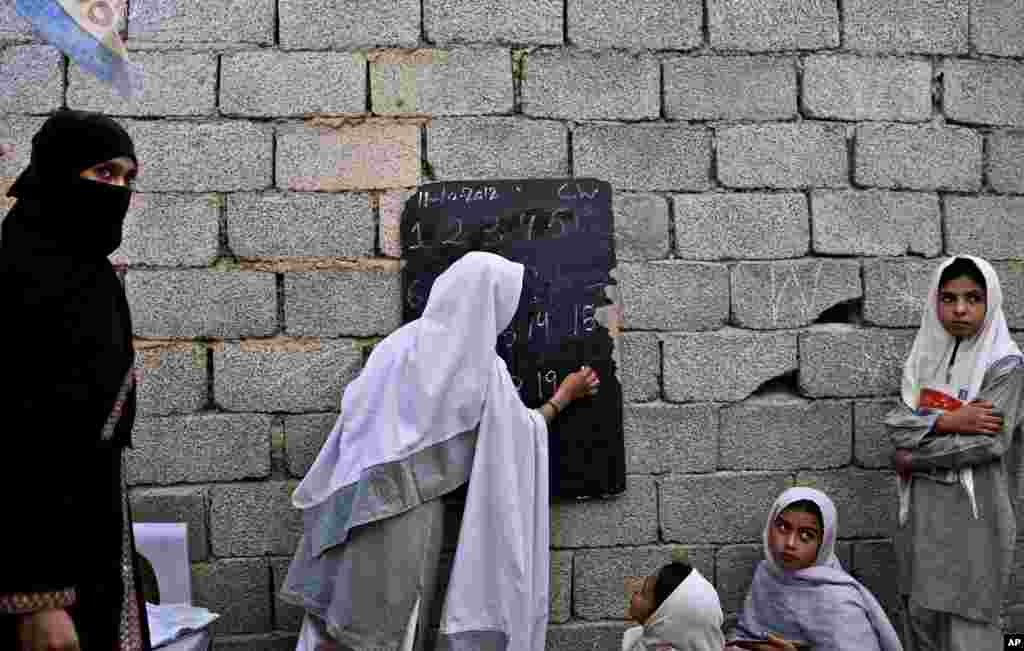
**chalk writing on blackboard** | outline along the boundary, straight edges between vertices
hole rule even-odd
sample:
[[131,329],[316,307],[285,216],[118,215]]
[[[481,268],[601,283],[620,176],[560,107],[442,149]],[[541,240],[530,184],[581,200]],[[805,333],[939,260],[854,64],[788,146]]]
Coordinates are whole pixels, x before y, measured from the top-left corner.
[[595,368],[602,379],[601,399],[586,398],[576,401],[549,427],[552,496],[579,498],[619,493],[625,489],[624,446],[622,428],[621,386],[617,383],[611,336],[598,320],[598,310],[611,304],[604,290],[615,282],[609,271],[615,266],[610,184],[593,179],[552,179],[437,183],[420,187],[406,204],[400,227],[403,256],[403,320],[408,321],[421,316],[434,281],[449,265],[470,250],[487,250],[524,265],[523,289],[513,321],[497,338],[496,353],[504,360],[525,405],[535,408],[551,397],[564,378],[585,363]]

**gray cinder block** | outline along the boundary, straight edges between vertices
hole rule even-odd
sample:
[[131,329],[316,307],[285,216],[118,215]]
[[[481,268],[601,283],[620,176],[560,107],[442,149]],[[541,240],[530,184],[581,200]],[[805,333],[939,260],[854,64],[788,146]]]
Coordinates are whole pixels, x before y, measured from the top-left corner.
[[978,124],[1024,127],[1024,63],[1009,61],[966,61],[952,60],[945,62],[943,70],[943,104],[947,117],[960,122]]
[[421,13],[421,4],[416,0],[379,0],[372,2],[364,2],[360,0],[337,0],[327,3],[310,0],[281,0],[278,7],[280,44],[283,49],[352,49],[375,46],[415,47],[419,42]]
[[[193,565],[193,604],[220,614],[220,618],[211,625],[210,630],[212,635],[219,640],[221,635],[235,633],[265,633],[272,630],[269,568],[266,559],[253,558],[249,559],[227,559]],[[219,641],[216,648],[222,648]]]
[[133,433],[133,448],[126,452],[126,475],[129,484],[167,484],[241,480],[267,477],[270,471],[270,442],[272,419],[268,416],[252,414],[197,414],[195,415],[137,419]]
[[296,477],[303,477],[312,465],[326,441],[338,418],[338,413],[330,412],[317,414],[285,415],[284,422],[286,453],[289,473]]
[[864,309],[864,317],[866,322],[872,325],[888,327],[916,327],[920,325],[923,305],[926,299],[931,276],[938,265],[939,260],[925,261],[898,259],[865,260],[863,273],[865,294]]
[[630,263],[619,264],[616,271],[626,327],[634,329],[683,330],[691,331],[712,330],[723,327],[729,315],[729,272],[725,265],[710,263],[672,262]]
[[729,543],[757,541],[761,539],[766,514],[777,496],[790,485],[789,473],[720,473],[704,475],[671,475],[659,481],[660,497],[659,514],[665,541],[685,541],[689,544],[702,543]]
[[525,73],[522,83],[522,109],[525,114],[540,117],[570,119],[652,119],[658,117],[660,109],[659,62],[648,55],[636,55],[620,52],[606,52],[594,53],[582,51],[556,50],[552,51],[540,51],[527,55],[525,62]]
[[286,330],[290,336],[360,336],[387,335],[402,324],[401,276],[397,273],[380,271],[319,271],[284,274]]
[[191,351],[166,350],[136,354],[137,388],[137,408],[140,416],[159,416],[177,413],[189,413],[197,411],[205,405],[207,398],[207,367],[206,348],[201,344],[194,344],[195,349]]
[[627,490],[616,497],[583,501],[562,501],[551,504],[551,547],[566,548],[622,545],[641,545],[655,542],[658,537],[658,521],[656,487],[653,478],[640,475],[629,475],[627,479]]
[[613,48],[661,50],[684,50],[699,46],[703,42],[702,27],[702,3],[698,0],[630,0],[612,3],[601,0],[569,0],[566,7],[568,22],[568,41],[574,45],[586,48]]
[[968,196],[948,196],[943,198],[945,209],[944,230],[946,237],[946,252],[950,254],[974,254],[992,260],[1024,257],[1024,197]]
[[420,146],[420,128],[417,124],[397,123],[391,120],[370,120],[355,124],[344,124],[336,127],[327,125],[291,124],[277,127],[275,159],[275,182],[278,188],[291,190],[336,192],[346,190],[384,189],[417,185],[421,173]]
[[688,120],[741,119],[761,120],[786,119],[797,114],[797,88],[796,69],[793,57],[745,56],[697,56],[668,59],[663,63],[665,115],[672,119]]
[[843,401],[809,401],[792,398],[763,398],[749,400],[724,408],[721,413],[722,425],[720,440],[720,468],[735,470],[786,470],[839,467],[850,463],[853,438],[853,416],[851,403]]
[[635,623],[620,621],[618,622],[570,623],[548,627],[546,639],[546,651],[578,651],[582,649],[616,649],[621,647],[624,632]]
[[551,551],[550,556],[551,571],[549,579],[550,583],[549,596],[550,601],[549,616],[549,623],[557,624],[568,622],[572,615],[572,603],[574,552],[570,551]]
[[133,523],[183,523],[187,524],[189,555],[191,561],[200,561],[207,559],[209,554],[208,545],[207,512],[206,499],[208,490],[204,487],[192,487],[177,486],[162,488],[141,488],[132,490],[130,496]]
[[126,275],[126,293],[133,313],[133,327],[136,335],[156,337],[194,337],[198,336],[229,337],[269,335],[277,329],[277,299],[274,275],[270,273],[196,270],[192,271],[155,271],[129,270]]
[[293,554],[302,533],[302,512],[292,506],[291,495],[299,483],[273,481],[214,486],[210,488],[211,546],[216,557],[231,557]]
[[723,185],[739,188],[771,187],[776,188],[801,188],[814,186],[841,187],[848,184],[848,165],[845,133],[843,127],[817,122],[733,126],[718,129],[718,177]]
[[229,246],[235,255],[245,258],[288,256],[300,257],[313,256],[367,257],[373,255],[375,228],[371,196],[359,192],[339,193],[239,193],[227,195],[227,233]]
[[427,157],[438,180],[460,180],[565,176],[568,172],[568,137],[565,125],[555,121],[526,120],[508,117],[489,118],[435,119],[426,127]]
[[644,402],[656,399],[660,393],[661,345],[656,335],[652,333],[626,332],[617,338],[615,352],[619,378],[623,389],[623,402]]
[[36,40],[31,23],[17,12],[14,2],[12,2],[0,5],[0,43],[18,43]]
[[676,251],[681,258],[702,260],[795,258],[809,253],[810,223],[806,196],[797,193],[714,193],[677,195],[673,196]]
[[126,257],[132,264],[203,267],[212,263],[217,257],[219,249],[219,222],[220,198],[214,195],[173,194],[168,193],[137,193],[132,196],[131,206],[124,222],[122,244],[113,255]]
[[847,468],[842,470],[800,472],[797,476],[797,485],[810,486],[827,494],[835,504],[838,515],[838,530],[840,536],[846,538],[879,537],[891,535],[897,523],[896,516],[898,505],[894,475],[891,469],[882,471]]
[[75,64],[68,66],[68,105],[76,109],[102,112],[113,115],[164,116],[196,116],[214,114],[216,106],[215,90],[217,79],[217,63],[215,55],[203,53],[156,52],[132,52],[129,57],[132,63],[139,66],[142,77],[141,90],[126,101],[111,86]]
[[888,188],[904,188],[922,190],[976,190],[981,186],[982,142],[979,134],[967,128],[935,125],[919,126],[888,124],[862,124],[857,127],[856,142],[855,179],[861,185]]
[[916,254],[933,257],[941,252],[942,245],[939,202],[937,194],[870,190],[820,190],[811,193],[814,252],[832,255],[857,255],[872,256]]
[[214,395],[218,406],[231,411],[273,411],[292,412],[325,411],[338,409],[345,386],[353,379],[361,368],[362,356],[358,346],[348,340],[320,340],[314,349],[299,351],[265,351],[247,350],[240,344],[226,344],[223,350],[214,353]]
[[968,0],[893,0],[883,3],[872,0],[843,0],[843,46],[854,50],[902,53],[910,52],[936,54],[965,53],[968,46]]
[[64,94],[63,63],[60,51],[48,45],[19,45],[0,49],[0,68],[3,72],[3,83],[0,87],[0,113],[46,113],[60,108]]
[[704,127],[672,124],[643,125],[639,124],[586,124],[576,128],[573,133],[573,162],[575,176],[592,176],[610,182],[614,188],[640,190],[704,190],[710,186],[711,132]]
[[857,466],[868,469],[892,469],[891,457],[894,450],[888,430],[884,423],[884,419],[889,412],[902,404],[901,400],[889,398],[878,400],[857,400],[854,406],[854,458]]
[[246,44],[269,45],[274,43],[275,17],[275,0],[235,0],[227,3],[198,0],[172,0],[173,10],[165,13],[166,1],[150,2],[138,2],[130,5],[128,32],[129,42],[156,42],[180,45],[194,43],[223,45],[228,44]]
[[[758,563],[764,559],[765,550],[763,544],[750,544],[727,545],[718,548],[716,555],[716,585],[723,612],[741,612],[744,599],[750,587]],[[761,517],[762,524],[767,515],[767,509]]]
[[998,192],[1017,194],[1024,194],[1024,131],[996,131],[989,136],[988,151],[988,177],[990,185]]
[[631,404],[624,405],[623,418],[627,473],[659,474],[671,472],[682,473],[706,472],[715,470],[718,462],[719,434],[719,406],[712,404],[673,405],[664,403],[643,405]]
[[981,53],[1002,56],[1024,56],[1024,0],[973,0],[970,14],[971,22],[970,31],[973,45]]
[[867,57],[825,54],[807,57],[804,62],[803,103],[810,115],[815,117],[850,120],[926,121],[932,116],[931,63],[927,61],[894,57]]
[[669,214],[668,203],[664,197],[652,194],[614,193],[613,200],[614,228],[616,257],[618,261],[647,261],[667,258],[669,253]]
[[800,364],[799,381],[802,392],[811,397],[837,396],[842,397],[885,395],[899,391],[903,366],[915,335],[913,330],[864,329],[845,325],[831,324],[813,327],[800,335]]
[[795,332],[756,333],[730,328],[716,332],[669,335],[664,335],[664,390],[666,399],[672,401],[733,401],[745,399],[762,384],[771,379],[797,370],[797,337]]
[[272,580],[272,592],[271,596],[274,601],[274,629],[278,631],[285,631],[296,634],[300,629],[305,612],[303,608],[284,602],[278,597],[281,588],[286,578],[291,561],[291,557],[284,558],[271,558],[269,562]]
[[272,633],[270,634],[236,635],[221,635],[212,640],[213,644],[213,651],[293,651],[297,647],[298,639],[297,634],[287,633]]
[[809,325],[827,309],[841,303],[862,297],[859,261],[822,259],[818,258],[775,262],[741,262],[732,267],[731,277],[732,315],[736,324],[742,327],[757,329],[779,329]]
[[296,53],[269,51],[265,52],[247,52],[221,55],[219,108],[223,114],[265,117],[273,117],[314,114],[358,114],[366,112],[366,57],[360,53],[336,52],[306,52]]
[[159,191],[202,192],[226,192],[264,189],[272,184],[272,132],[270,126],[236,121],[204,123],[181,121],[149,121],[119,120],[133,139],[142,170],[135,188],[143,192]]
[[492,47],[460,47],[447,50],[417,50],[410,54],[398,53],[383,53],[375,57],[370,64],[372,110],[377,114],[428,114],[434,116],[473,115],[511,113],[514,105],[512,67],[509,49]]
[[563,44],[564,9],[562,0],[524,0],[512,3],[502,0],[430,0],[424,3],[424,27],[427,39],[440,44],[455,42],[490,42],[528,44]]
[[759,51],[829,48],[839,46],[839,15],[836,0],[708,0],[708,18],[711,46],[718,50],[725,49]]

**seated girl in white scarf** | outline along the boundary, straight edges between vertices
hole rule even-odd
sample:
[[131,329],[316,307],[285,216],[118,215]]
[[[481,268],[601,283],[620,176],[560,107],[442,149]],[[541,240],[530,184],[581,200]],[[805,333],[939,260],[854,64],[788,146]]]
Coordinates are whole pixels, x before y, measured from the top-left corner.
[[[834,552],[838,529],[836,510],[832,501],[823,493],[812,488],[796,487],[782,493],[771,508],[763,534],[765,557],[758,565],[733,637],[743,639],[764,638],[769,630],[801,647],[800,642],[811,645],[814,651],[902,651],[902,645],[886,614],[870,591],[844,571]],[[734,643],[746,649],[765,651],[773,647],[761,644]]]
[[[675,562],[666,565],[656,575],[645,577],[632,594],[627,617],[640,624],[624,632],[622,651],[722,651],[725,645],[722,629],[723,615],[718,595],[714,587],[696,569],[685,563]],[[795,651],[795,647],[781,639],[773,636],[767,648],[776,651]]]

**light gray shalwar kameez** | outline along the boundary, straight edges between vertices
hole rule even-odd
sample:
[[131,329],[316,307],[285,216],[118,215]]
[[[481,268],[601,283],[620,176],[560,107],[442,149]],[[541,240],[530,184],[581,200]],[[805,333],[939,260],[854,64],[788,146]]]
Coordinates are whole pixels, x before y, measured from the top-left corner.
[[[971,435],[936,435],[931,430],[941,412],[919,415],[902,405],[889,413],[886,418],[894,447],[911,449],[914,480],[911,486],[911,506],[906,523],[897,528],[894,541],[899,569],[899,592],[909,600],[908,625],[916,629],[920,647],[907,646],[911,651],[956,650],[984,651],[1002,649],[1002,636],[999,628],[1001,604],[1012,564],[1016,535],[1015,507],[1020,463],[1020,445],[1014,443],[1014,434],[1021,423],[1024,392],[1024,368],[1019,357],[1011,356],[997,362],[986,372],[977,399],[991,401],[1004,417],[1004,429],[999,436]],[[975,519],[968,496],[959,482],[943,480],[941,472],[971,466],[978,515]],[[947,628],[934,620],[942,613],[953,616]]]

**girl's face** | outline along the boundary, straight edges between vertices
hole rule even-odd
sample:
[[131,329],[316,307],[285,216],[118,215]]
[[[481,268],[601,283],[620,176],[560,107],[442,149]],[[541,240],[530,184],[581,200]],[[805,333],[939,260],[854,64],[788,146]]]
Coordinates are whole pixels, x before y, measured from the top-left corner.
[[951,336],[964,338],[971,337],[978,333],[983,324],[986,313],[986,290],[968,276],[961,276],[948,281],[940,287],[938,298],[938,317],[943,326]]
[[816,515],[800,511],[783,510],[776,518],[769,528],[768,542],[770,550],[777,564],[787,571],[796,571],[808,568],[815,563],[822,536]]
[[81,172],[80,177],[94,181],[125,187],[131,187],[137,175],[137,167],[130,157],[119,157],[95,165]]
[[630,602],[630,606],[627,614],[630,619],[640,624],[644,624],[654,611],[655,595],[654,590],[656,579],[653,575],[645,577],[641,588],[633,593]]

